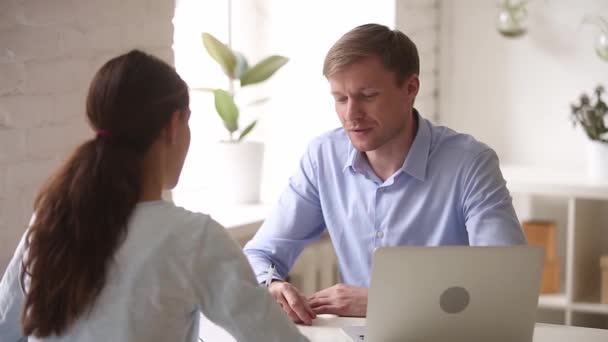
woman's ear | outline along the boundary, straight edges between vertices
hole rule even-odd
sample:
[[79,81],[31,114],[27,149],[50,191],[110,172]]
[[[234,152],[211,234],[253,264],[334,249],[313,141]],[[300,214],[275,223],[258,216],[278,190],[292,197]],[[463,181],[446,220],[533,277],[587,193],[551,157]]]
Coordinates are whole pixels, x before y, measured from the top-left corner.
[[171,145],[175,143],[177,139],[178,129],[180,117],[180,112],[178,111],[174,111],[171,115],[171,117],[168,124],[165,129],[165,139],[167,143]]

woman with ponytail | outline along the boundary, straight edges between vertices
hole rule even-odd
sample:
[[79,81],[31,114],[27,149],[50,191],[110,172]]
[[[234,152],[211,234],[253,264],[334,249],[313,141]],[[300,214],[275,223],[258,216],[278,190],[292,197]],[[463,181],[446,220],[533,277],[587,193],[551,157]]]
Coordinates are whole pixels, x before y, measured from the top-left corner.
[[45,184],[34,202],[34,216],[17,249],[0,283],[0,342],[23,341],[197,341],[200,311],[217,324],[223,327],[239,341],[296,341],[304,339],[265,289],[258,286],[248,262],[222,227],[208,216],[187,211],[161,199],[161,192],[177,184],[190,142],[188,87],[172,67],[150,55],[135,50],[108,61],[95,75],[87,95],[86,114],[95,136],[78,147],[65,163]]

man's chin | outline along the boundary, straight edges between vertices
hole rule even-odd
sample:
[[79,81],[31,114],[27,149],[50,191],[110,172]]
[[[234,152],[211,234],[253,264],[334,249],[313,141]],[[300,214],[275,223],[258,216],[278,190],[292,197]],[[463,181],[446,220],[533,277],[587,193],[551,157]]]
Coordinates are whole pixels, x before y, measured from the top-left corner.
[[352,139],[351,140],[352,145],[358,150],[358,151],[363,153],[372,151],[376,149],[377,147],[372,143],[368,141],[363,141]]

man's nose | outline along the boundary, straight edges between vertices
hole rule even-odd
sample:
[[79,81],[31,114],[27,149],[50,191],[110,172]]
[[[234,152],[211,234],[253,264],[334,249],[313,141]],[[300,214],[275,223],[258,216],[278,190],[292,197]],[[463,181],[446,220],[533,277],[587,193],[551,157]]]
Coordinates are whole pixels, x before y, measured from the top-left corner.
[[346,114],[345,112],[345,117],[348,121],[360,119],[363,115],[363,112],[360,104],[354,99],[349,99],[347,103]]

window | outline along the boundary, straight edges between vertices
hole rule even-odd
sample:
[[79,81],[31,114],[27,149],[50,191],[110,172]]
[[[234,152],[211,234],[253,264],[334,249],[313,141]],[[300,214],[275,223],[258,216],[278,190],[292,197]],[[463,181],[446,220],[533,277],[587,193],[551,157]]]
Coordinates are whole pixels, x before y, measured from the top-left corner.
[[[233,1],[229,16],[229,1],[178,0],[174,21],[175,29],[174,49],[177,70],[191,87],[227,87],[227,80],[217,65],[205,52],[200,36],[202,32],[210,32],[224,42],[228,40],[230,23],[231,46],[246,55],[252,63],[270,54],[280,54],[290,58],[290,62],[267,82],[258,86],[249,95],[253,98],[259,95],[268,96],[272,99],[254,111],[243,113],[245,122],[254,117],[260,117],[259,124],[249,138],[265,142],[265,155],[262,185],[262,201],[274,202],[298,164],[300,158],[310,140],[322,133],[340,125],[334,110],[327,82],[322,75],[322,65],[326,52],[341,35],[360,24],[374,22],[394,27],[395,15],[395,0],[364,1],[358,0],[311,1],[253,0]],[[185,200],[178,204],[186,206],[189,199],[203,197],[210,184],[210,173],[213,163],[209,158],[214,144],[225,135],[224,129],[215,111],[211,94],[192,92],[191,115],[192,143],[180,182],[174,196],[178,203],[180,196]],[[186,193],[195,194],[191,196],[181,196]]]

